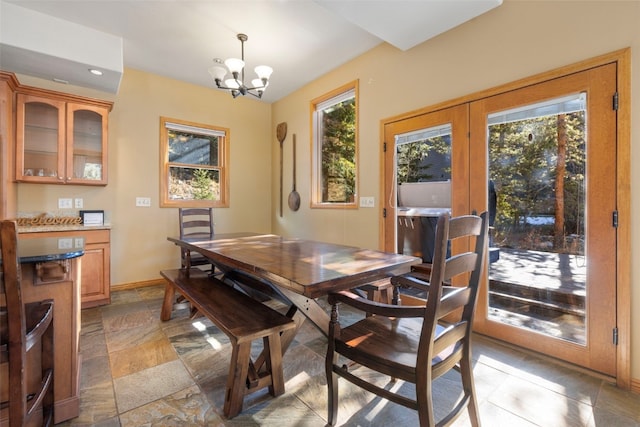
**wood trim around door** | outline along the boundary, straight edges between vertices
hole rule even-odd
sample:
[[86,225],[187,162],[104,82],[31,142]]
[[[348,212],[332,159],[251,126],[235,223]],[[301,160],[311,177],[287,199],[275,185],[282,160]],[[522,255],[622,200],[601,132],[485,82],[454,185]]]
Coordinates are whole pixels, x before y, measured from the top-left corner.
[[[617,115],[617,138],[618,146],[616,155],[617,169],[616,185],[617,191],[616,199],[618,215],[618,226],[616,246],[617,254],[616,288],[618,340],[616,362],[616,382],[618,387],[629,390],[634,384],[636,388],[640,381],[631,377],[631,223],[631,105],[631,48],[626,48],[502,85],[461,97],[381,120],[380,130],[381,148],[385,141],[385,125],[419,115],[482,99],[491,96],[603,65],[611,63],[617,63],[618,106]],[[385,159],[382,155],[380,170],[381,177],[380,192],[380,200],[386,200],[385,177],[384,171]],[[384,219],[381,211],[380,220],[380,249],[385,247],[385,234]]]

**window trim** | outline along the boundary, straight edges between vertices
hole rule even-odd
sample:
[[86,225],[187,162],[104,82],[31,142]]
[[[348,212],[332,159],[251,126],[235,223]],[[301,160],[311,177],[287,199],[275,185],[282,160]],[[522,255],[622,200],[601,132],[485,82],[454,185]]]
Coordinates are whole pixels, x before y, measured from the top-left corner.
[[[160,117],[160,207],[229,207],[229,176],[230,178],[229,158],[230,130],[227,128],[165,117]],[[168,188],[170,165],[168,158],[168,137],[167,133],[168,129],[176,130],[187,132],[201,133],[205,135],[219,137],[218,148],[218,166],[210,168],[219,171],[220,181],[220,200],[175,200],[169,199],[169,188]]]
[[[359,177],[359,80],[354,80],[323,95],[312,100],[310,104],[311,160],[311,200],[310,207],[324,209],[358,209]],[[316,114],[319,109],[350,98],[352,93],[355,100],[355,184],[354,198],[353,202],[322,202],[322,184],[320,158],[321,160],[318,130],[316,123],[318,118]]]

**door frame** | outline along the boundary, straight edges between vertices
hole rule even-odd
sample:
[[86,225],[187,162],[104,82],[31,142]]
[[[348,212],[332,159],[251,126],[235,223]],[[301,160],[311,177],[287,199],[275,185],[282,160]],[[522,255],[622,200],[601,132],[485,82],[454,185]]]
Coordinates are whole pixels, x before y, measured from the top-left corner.
[[[616,311],[618,334],[618,343],[616,351],[616,382],[619,387],[625,389],[640,388],[640,384],[632,384],[631,373],[631,259],[630,255],[631,245],[631,189],[630,185],[631,171],[630,151],[631,147],[631,52],[630,47],[596,57],[465,96],[400,115],[381,120],[380,135],[381,156],[380,173],[381,179],[380,200],[385,201],[388,196],[385,190],[385,163],[384,148],[393,145],[393,141],[385,141],[385,126],[398,121],[468,103],[521,88],[614,62],[617,66],[618,108],[616,120],[617,130],[617,151],[616,155],[617,173],[616,177],[618,222],[616,242],[617,259],[616,264]],[[387,208],[386,203],[380,203],[380,213],[379,248],[385,248],[386,240],[393,231],[388,230],[383,216]]]

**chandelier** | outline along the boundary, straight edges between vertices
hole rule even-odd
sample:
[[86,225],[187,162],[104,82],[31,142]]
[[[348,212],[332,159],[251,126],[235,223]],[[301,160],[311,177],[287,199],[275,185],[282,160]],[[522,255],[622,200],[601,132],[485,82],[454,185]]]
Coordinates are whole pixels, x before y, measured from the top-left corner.
[[[247,34],[238,34],[237,37],[241,44],[241,59],[235,58],[230,58],[224,61],[226,68],[222,66],[223,63],[221,59],[214,59],[215,65],[208,70],[216,84],[217,88],[222,89],[229,90],[234,98],[240,95],[250,94],[260,99],[264,91],[268,85],[269,78],[273,71],[271,67],[264,65],[258,65],[255,69],[258,78],[251,80],[251,86],[247,86],[244,82],[244,68],[245,64],[244,59],[244,42],[248,40]],[[228,71],[231,75],[231,78],[225,78]]]

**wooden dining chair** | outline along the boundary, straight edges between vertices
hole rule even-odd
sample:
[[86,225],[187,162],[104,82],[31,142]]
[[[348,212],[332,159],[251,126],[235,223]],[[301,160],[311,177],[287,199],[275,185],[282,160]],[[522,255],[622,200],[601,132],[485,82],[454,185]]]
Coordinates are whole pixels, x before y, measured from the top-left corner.
[[[8,363],[8,382],[2,384],[2,388],[8,391],[8,400],[0,404],[3,413],[8,406],[9,426],[37,425],[42,417],[42,425],[53,425],[54,406],[53,383],[54,353],[53,320],[54,300],[47,300],[25,304],[22,297],[21,268],[17,253],[17,229],[15,221],[0,221],[0,236],[2,272],[0,279],[0,287],[5,296],[6,305],[0,308],[0,364]],[[40,366],[34,366],[38,360]]]
[[[179,217],[180,239],[211,239],[214,235],[214,231],[213,208],[179,208]],[[213,267],[210,260],[198,253],[181,247],[181,263],[183,268],[189,269],[190,267],[197,266],[210,265],[213,272]]]
[[[213,238],[214,234],[214,229],[213,208],[178,208],[180,239],[196,239],[209,240]],[[165,290],[165,300],[162,310],[162,318],[167,319],[171,317],[172,311],[185,308],[190,308],[190,317],[194,318],[199,315],[197,309],[191,305],[180,293],[176,297],[173,287],[167,286]],[[209,266],[204,268],[212,276],[215,272],[215,268],[209,259],[197,252],[180,247],[181,259],[181,267],[188,272],[192,267]]]
[[[398,404],[418,411],[420,427],[449,425],[467,408],[472,425],[479,426],[480,422],[472,370],[471,347],[471,331],[478,289],[485,263],[487,231],[487,212],[479,216],[471,215],[452,218],[447,214],[440,216],[437,224],[433,265],[427,281],[421,272],[391,278],[393,286],[419,287],[427,292],[426,303],[420,306],[382,304],[346,291],[329,295],[329,302],[332,306],[326,362],[326,370],[328,389],[328,424],[333,426],[337,422],[339,376],[375,394]],[[459,372],[462,386],[462,398],[458,392],[452,397],[453,410],[436,422],[433,404],[433,381],[453,369]],[[367,381],[368,377],[349,371],[360,365],[389,376],[393,380],[398,379],[415,384],[415,395],[401,395]],[[338,302],[372,314],[350,325],[341,326],[339,322]],[[467,238],[470,246],[475,239],[474,249],[447,256],[448,241]],[[349,359],[347,363],[338,363],[339,357]],[[446,283],[456,283],[452,287]]]

